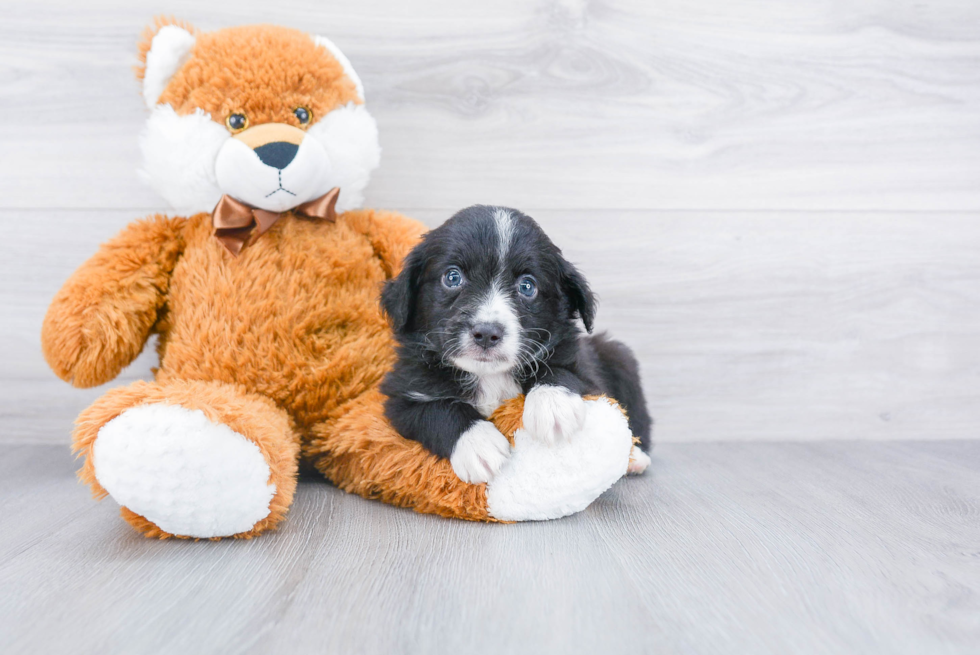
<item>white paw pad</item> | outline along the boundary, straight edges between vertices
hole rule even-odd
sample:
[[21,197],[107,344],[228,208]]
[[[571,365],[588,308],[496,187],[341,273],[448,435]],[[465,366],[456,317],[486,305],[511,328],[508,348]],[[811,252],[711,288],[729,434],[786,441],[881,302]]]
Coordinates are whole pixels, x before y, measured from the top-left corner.
[[143,516],[165,531],[182,536],[205,538],[228,536],[247,531],[269,514],[269,504],[277,489],[269,481],[270,469],[257,445],[225,425],[213,423],[199,410],[191,410],[175,405],[152,404],[130,408],[101,427],[93,449],[96,478],[118,503]]
[[462,481],[473,484],[487,482],[494,478],[508,460],[511,453],[510,443],[502,433],[490,422],[482,420],[477,422],[461,435],[454,448],[450,461],[455,473]]
[[532,389],[526,396],[523,417],[523,427],[531,437],[550,445],[568,439],[582,427],[586,414],[586,406],[583,398],[564,387],[549,385],[541,385]]

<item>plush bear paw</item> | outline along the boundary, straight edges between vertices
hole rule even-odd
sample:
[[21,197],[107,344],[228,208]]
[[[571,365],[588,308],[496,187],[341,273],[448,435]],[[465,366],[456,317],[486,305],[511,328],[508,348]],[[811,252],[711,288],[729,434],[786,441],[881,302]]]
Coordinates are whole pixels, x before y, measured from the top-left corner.
[[586,417],[586,401],[579,395],[564,387],[551,385],[541,385],[532,389],[526,396],[523,417],[523,425],[530,436],[549,446],[568,439],[580,430]]
[[148,404],[127,409],[100,429],[93,450],[96,479],[119,504],[151,521],[164,531],[181,536],[204,538],[229,536],[251,530],[256,523],[268,516],[276,486],[270,483],[270,468],[256,444],[224,425],[212,422],[199,410],[190,410],[178,405]]
[[510,457],[511,449],[509,441],[493,424],[487,421],[478,421],[461,435],[454,448],[450,461],[455,473],[462,481],[473,484],[487,482],[495,477]]
[[509,462],[487,485],[487,502],[490,515],[499,520],[543,520],[563,517],[583,510],[626,473],[629,464],[632,445],[632,435],[626,417],[617,404],[604,396],[594,400],[582,401],[583,415],[580,426],[555,444],[549,445],[536,435],[532,436],[530,427],[519,428],[514,434],[515,446]]

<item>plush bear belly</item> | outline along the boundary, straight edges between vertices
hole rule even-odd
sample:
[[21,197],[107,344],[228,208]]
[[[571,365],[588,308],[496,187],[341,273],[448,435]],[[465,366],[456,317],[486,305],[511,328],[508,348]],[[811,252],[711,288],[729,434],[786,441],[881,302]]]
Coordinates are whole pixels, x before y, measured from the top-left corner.
[[367,238],[353,230],[340,215],[336,223],[316,222],[287,215],[234,258],[213,238],[208,214],[191,218],[185,231],[186,248],[171,277],[168,307],[160,322],[160,368],[157,379],[215,380],[242,385],[246,390],[268,396],[291,414],[301,430],[329,417],[339,406],[375,385],[392,363],[393,353],[389,328],[379,308],[378,293],[386,275]]

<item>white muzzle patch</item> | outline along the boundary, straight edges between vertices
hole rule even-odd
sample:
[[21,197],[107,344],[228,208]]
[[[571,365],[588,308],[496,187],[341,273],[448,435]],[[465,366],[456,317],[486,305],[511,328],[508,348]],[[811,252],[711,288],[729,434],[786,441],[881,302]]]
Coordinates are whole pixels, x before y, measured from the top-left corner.
[[498,344],[490,350],[484,350],[472,341],[468,331],[462,335],[460,353],[452,362],[456,367],[478,376],[483,376],[510,371],[516,367],[520,344],[521,324],[511,300],[499,286],[495,283],[474,315],[473,325],[484,323],[499,323],[503,328],[503,333]]
[[299,145],[294,157],[281,169],[263,162],[255,150],[235,138],[227,140],[218,153],[215,164],[215,173],[218,184],[224,193],[251,206],[274,212],[282,212],[325,194],[332,188],[331,162],[325,150],[317,140],[305,137]]

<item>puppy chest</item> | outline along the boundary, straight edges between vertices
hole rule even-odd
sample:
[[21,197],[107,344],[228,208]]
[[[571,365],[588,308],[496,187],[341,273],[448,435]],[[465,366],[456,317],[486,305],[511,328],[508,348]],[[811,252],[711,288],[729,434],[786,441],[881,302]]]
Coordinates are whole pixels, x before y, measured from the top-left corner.
[[484,417],[488,417],[504,402],[521,394],[521,387],[509,372],[480,377],[477,387],[474,405]]

